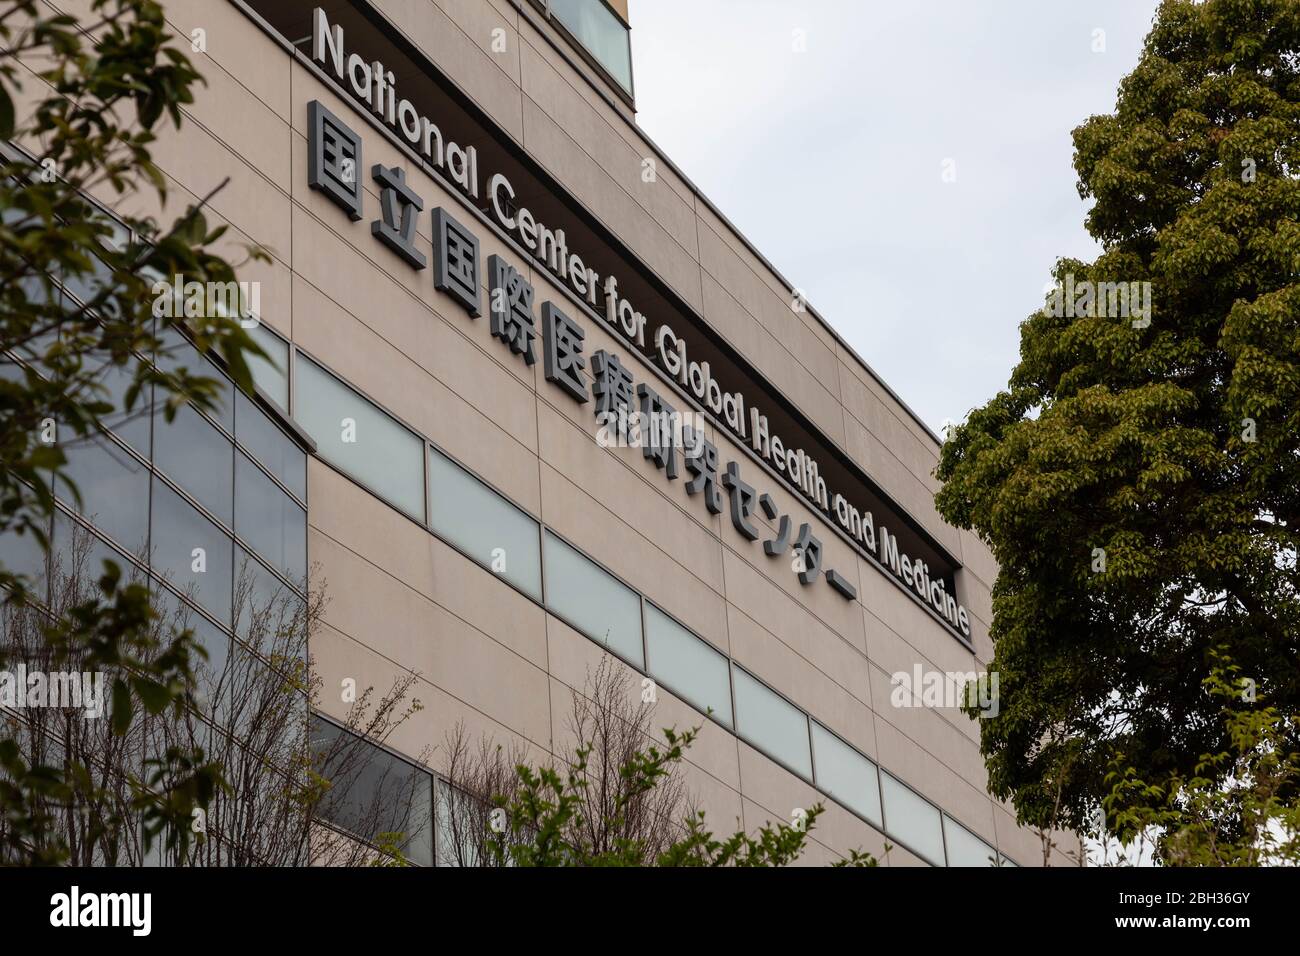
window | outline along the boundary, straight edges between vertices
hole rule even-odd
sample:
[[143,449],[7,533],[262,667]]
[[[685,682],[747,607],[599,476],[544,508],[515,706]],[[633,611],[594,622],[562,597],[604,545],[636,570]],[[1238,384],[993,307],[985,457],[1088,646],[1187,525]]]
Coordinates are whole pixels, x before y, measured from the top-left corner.
[[943,828],[946,844],[948,865],[955,867],[990,867],[995,865],[998,855],[994,848],[944,814],[943,819]]
[[440,867],[477,867],[483,864],[479,852],[480,842],[476,837],[480,826],[489,823],[488,818],[492,810],[468,794],[439,779],[434,782],[437,791],[436,818],[437,830],[436,865]]
[[701,710],[712,710],[713,716],[729,727],[733,726],[729,676],[727,658],[654,606],[648,603],[645,607],[645,635],[648,671],[686,701]]
[[536,599],[541,600],[541,562],[538,523],[436,450],[430,448],[430,524],[433,530],[474,559]]
[[548,607],[590,638],[605,644],[618,655],[639,668],[644,668],[640,605],[640,596],[548,531],[545,535],[543,557],[546,579],[546,603]]
[[882,773],[881,780],[885,828],[886,832],[935,865],[942,866],[945,862],[942,826],[938,809],[887,773]]
[[288,344],[260,323],[248,330],[252,340],[268,354],[270,360],[249,355],[248,363],[254,384],[285,412],[289,410],[289,387],[288,383],[289,349]]
[[242,391],[236,393],[236,437],[245,450],[301,500],[306,501],[306,454],[298,444],[287,435]]
[[564,26],[618,82],[627,93],[632,93],[632,74],[629,29],[601,0],[545,0],[549,14],[555,16]]
[[236,513],[234,529],[237,535],[291,581],[305,589],[306,567],[306,512],[240,451],[235,462]]
[[0,534],[0,567],[12,574],[25,576],[27,586],[33,597],[42,602],[46,602],[46,554],[39,541],[29,532],[20,535],[12,529]]
[[812,720],[811,726],[816,784],[827,793],[877,826],[881,826],[880,788],[876,765],[817,722]]
[[201,705],[204,711],[220,723],[225,723],[228,717],[228,690],[225,679],[231,647],[231,638],[224,631],[166,587],[156,578],[151,578],[151,602],[160,615],[164,643],[174,635],[190,629],[195,641],[208,653],[207,661],[193,660],[196,675]]
[[153,570],[178,591],[202,606],[224,625],[230,623],[233,553],[231,539],[155,476],[153,482],[151,536],[150,549]]
[[363,483],[396,507],[423,522],[425,513],[424,493],[424,441],[304,356],[297,362],[295,410],[298,420],[317,443],[318,455]]
[[[81,497],[80,513],[90,522],[134,556],[143,557],[148,546],[149,473],[148,468],[105,436],[93,436],[69,441],[64,447],[66,459],[65,476],[73,482]],[[71,491],[60,481],[59,495],[75,507]]]
[[232,488],[234,464],[232,443],[202,415],[190,405],[179,407],[171,423],[167,423],[161,408],[157,412],[155,424],[154,465],[177,484],[218,520],[229,527],[232,522]]
[[238,545],[236,551],[236,580],[234,593],[236,634],[261,656],[291,671],[289,657],[304,660],[307,649],[306,601]]
[[[155,364],[162,372],[173,373],[180,369],[185,369],[188,375],[213,380],[217,383],[217,396],[210,414],[227,431],[233,433],[233,385],[218,369],[205,359],[183,334],[173,327],[167,327],[159,335],[163,345],[155,357]],[[164,400],[160,394],[159,402]]]
[[322,818],[359,837],[375,843],[382,834],[401,833],[401,850],[414,864],[433,866],[432,779],[431,775],[317,717],[312,734],[318,773],[332,784],[318,809]]
[[126,395],[135,378],[140,360],[134,358],[121,365],[105,364],[99,373],[98,380],[105,390],[105,398],[117,409],[102,420],[104,424],[145,458],[151,455],[150,439],[152,410],[152,385],[143,386],[131,409],[126,410]]
[[739,734],[748,741],[795,772],[810,780],[812,776],[807,715],[734,664],[732,668],[735,697],[736,723]]
[[120,570],[123,584],[143,581],[143,571],[115,548],[61,510],[55,513],[51,565],[54,601],[69,591],[75,600],[83,600],[91,592],[97,590],[96,584],[104,573],[104,561],[112,561]]

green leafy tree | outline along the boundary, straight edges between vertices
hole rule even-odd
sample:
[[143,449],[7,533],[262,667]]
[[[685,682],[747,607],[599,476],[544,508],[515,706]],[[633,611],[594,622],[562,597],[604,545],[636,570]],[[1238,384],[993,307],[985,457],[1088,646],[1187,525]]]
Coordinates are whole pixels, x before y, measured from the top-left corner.
[[[1094,116],[1073,132],[1079,195],[1093,201],[1085,225],[1103,249],[1094,261],[1060,260],[1053,273],[1061,290],[1022,324],[1020,357],[1007,389],[970,414],[944,445],[937,476],[945,483],[935,502],[946,520],[977,531],[1001,564],[993,595],[993,668],[1001,675],[1001,712],[979,723],[991,790],[1013,801],[1021,822],[1086,830],[1103,798],[1114,797],[1106,777],[1119,755],[1151,786],[1168,787],[1197,776],[1222,785],[1232,767],[1203,763],[1203,755],[1232,752],[1232,726],[1219,718],[1220,701],[1201,690],[1219,647],[1283,714],[1300,712],[1300,614],[1296,558],[1300,532],[1300,4],[1295,0],[1164,0],[1137,65],[1121,84],[1114,114]],[[1295,754],[1300,734],[1288,724],[1274,741],[1284,755]],[[1278,798],[1295,801],[1293,781]]]
[[1216,665],[1203,683],[1203,692],[1221,707],[1221,719],[1230,747],[1218,753],[1202,755],[1189,778],[1178,774],[1151,784],[1119,754],[1106,779],[1111,788],[1102,803],[1105,811],[1113,814],[1108,825],[1128,851],[1121,850],[1116,861],[1127,862],[1135,849],[1139,860],[1147,847],[1155,860],[1169,866],[1229,866],[1300,865],[1300,803],[1289,797],[1300,783],[1300,755],[1288,751],[1287,739],[1300,722],[1300,716],[1285,715],[1255,698],[1255,689],[1240,674],[1240,669],[1215,651]]
[[[77,492],[63,473],[66,448],[141,411],[141,397],[153,389],[169,419],[183,403],[211,409],[219,394],[216,380],[164,362],[166,372],[146,359],[167,354],[165,332],[181,323],[201,350],[219,357],[241,388],[251,385],[245,354],[261,355],[234,315],[201,313],[182,320],[154,316],[155,283],[180,275],[199,282],[231,282],[236,267],[211,250],[225,230],[208,226],[200,204],[168,225],[147,217],[125,217],[126,234],[86,198],[94,194],[111,201],[141,193],[166,203],[166,180],[149,156],[156,130],[165,120],[178,127],[200,77],[186,56],[172,46],[160,4],[143,0],[94,0],[88,23],[54,12],[43,3],[23,0],[0,5],[0,142],[14,142],[0,160],[0,541],[37,543],[45,550],[54,490]],[[97,595],[46,623],[46,642],[109,677],[114,728],[123,733],[138,710],[155,714],[190,703],[194,688],[193,665],[202,651],[185,631],[156,646],[147,590],[107,561]],[[28,765],[12,738],[0,739],[0,807],[8,835],[4,858],[56,864],[66,858],[66,847],[38,838],[47,822],[33,809],[47,798],[74,802],[89,777],[76,769]],[[165,791],[141,797],[148,832],[164,829],[184,847],[190,837],[189,815],[222,786],[220,768],[195,753],[176,751],[159,758],[151,778],[171,781]],[[5,603],[37,601],[20,569],[0,566]]]
[[[529,766],[518,749],[507,751],[483,738],[477,750],[469,745],[462,725],[447,736],[446,749],[447,786],[440,786],[438,830],[441,862],[465,866],[582,867],[702,866],[773,867],[790,865],[800,857],[824,808],[820,803],[792,816],[791,823],[765,824],[752,834],[744,831],[718,836],[708,828],[704,814],[694,808],[678,771],[687,750],[698,737],[699,728],[661,730],[662,744],[653,742],[653,704],[641,696],[641,677],[606,655],[588,676],[583,692],[573,691],[570,727],[574,743],[546,765]],[[877,866],[875,858],[854,849],[834,866]]]

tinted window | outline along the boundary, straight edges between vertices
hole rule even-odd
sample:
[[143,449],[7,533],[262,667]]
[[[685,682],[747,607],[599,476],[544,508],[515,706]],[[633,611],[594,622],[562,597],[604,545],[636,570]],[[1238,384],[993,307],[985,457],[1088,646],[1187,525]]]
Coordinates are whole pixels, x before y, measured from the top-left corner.
[[401,849],[412,862],[425,866],[433,865],[432,776],[322,720],[316,719],[313,733],[313,747],[317,756],[318,772],[332,784],[320,806],[321,816],[343,829],[373,842],[383,833],[405,834]]
[[640,596],[548,531],[544,543],[544,558],[547,606],[589,637],[605,644],[618,655],[640,667],[644,667],[642,648]]
[[152,408],[152,385],[146,385],[140,391],[130,409],[126,408],[126,396],[134,380],[139,360],[132,360],[123,365],[105,365],[97,379],[105,388],[105,400],[113,404],[116,411],[105,417],[101,422],[147,459],[151,453],[150,439]]
[[236,436],[247,452],[259,461],[292,492],[301,500],[306,500],[306,453],[291,439],[249,398],[243,392],[236,392]]
[[935,807],[887,773],[881,773],[881,781],[885,828],[887,833],[905,844],[907,848],[940,867],[945,862],[940,814]]
[[[184,368],[190,376],[216,380],[218,396],[211,416],[228,431],[233,433],[233,386],[221,371],[203,357],[186,337],[174,328],[168,327],[159,333],[164,346],[155,359],[155,363],[160,370],[171,372]],[[166,400],[168,392],[164,390],[155,396],[160,405]]]
[[123,583],[141,582],[145,579],[144,572],[127,557],[74,519],[59,510],[54,521],[53,553],[54,595],[56,601],[62,592],[69,592],[74,600],[82,600],[96,590],[98,581],[105,572],[104,561],[112,561],[121,573]]
[[155,467],[174,481],[220,521],[229,526],[232,520],[232,489],[234,464],[232,443],[198,412],[188,405],[179,408],[172,423],[166,422],[161,411],[157,415],[155,425]]
[[713,715],[728,726],[732,725],[728,659],[654,606],[645,604],[645,634],[648,672],[655,678],[661,680],[669,689],[700,710],[712,710]]
[[302,586],[306,575],[306,512],[242,453],[238,453],[236,464],[236,509],[235,532],[261,556],[292,581]]
[[191,630],[194,639],[207,653],[207,660],[194,660],[193,664],[198,680],[201,707],[220,724],[227,720],[227,688],[226,672],[231,650],[231,639],[228,634],[154,578],[151,583],[153,608],[159,613],[162,627],[162,640],[167,641],[184,630]]
[[790,703],[738,667],[732,667],[737,728],[740,735],[760,749],[807,779],[812,778],[807,717]]
[[395,506],[422,521],[425,515],[424,488],[424,444],[422,440],[305,357],[297,362],[295,411],[297,420],[317,443],[319,455],[363,483]]
[[277,576],[237,545],[236,552],[235,611],[236,634],[261,656],[279,667],[290,656],[303,660],[306,654],[306,602]]
[[[143,556],[147,546],[149,496],[149,473],[147,467],[106,437],[95,436],[73,440],[63,447],[67,461],[65,473],[81,494],[80,514],[133,555]],[[74,505],[71,492],[60,483],[60,496]]]
[[430,452],[430,524],[435,531],[467,554],[537,599],[541,600],[541,571],[540,542],[537,523],[531,518],[434,449]]
[[20,535],[11,530],[0,535],[0,566],[7,572],[26,576],[29,593],[43,603],[47,598],[45,585],[46,567],[46,557],[44,549],[32,534],[26,533]]
[[153,486],[153,505],[150,550],[155,573],[210,612],[217,621],[228,624],[231,618],[231,601],[233,548],[231,539],[155,476]]
[[961,825],[944,815],[943,820],[943,827],[946,844],[948,866],[959,867],[992,867],[998,856],[997,852],[988,844]]
[[879,782],[875,764],[813,720],[811,724],[816,784],[845,805],[878,826],[881,822]]

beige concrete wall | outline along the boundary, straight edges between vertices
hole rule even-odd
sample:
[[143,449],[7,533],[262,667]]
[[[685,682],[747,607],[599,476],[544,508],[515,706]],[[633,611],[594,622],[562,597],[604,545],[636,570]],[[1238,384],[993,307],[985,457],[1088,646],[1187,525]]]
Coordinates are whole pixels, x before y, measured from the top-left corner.
[[[198,63],[208,82],[179,133],[164,133],[154,153],[173,188],[172,214],[230,176],[211,208],[232,227],[227,246],[256,241],[274,248],[273,261],[248,275],[263,280],[264,320],[602,563],[1021,865],[1042,861],[1037,838],[1015,826],[1011,811],[987,795],[976,726],[955,711],[894,708],[889,704],[890,674],[911,669],[982,670],[990,657],[988,591],[997,567],[979,541],[944,524],[933,510],[935,442],[816,318],[790,311],[788,289],[682,181],[663,165],[656,184],[641,182],[640,161],[652,152],[623,112],[609,105],[503,0],[385,0],[378,4],[492,116],[786,395],[965,565],[958,586],[973,617],[973,654],[833,534],[824,520],[772,481],[764,484],[795,522],[812,521],[827,549],[827,564],[846,573],[860,598],[846,602],[825,585],[802,588],[788,571],[653,468],[637,450],[599,448],[590,405],[579,407],[489,335],[487,316],[474,320],[432,286],[431,270],[416,273],[306,183],[306,104],[316,98],[364,134],[367,164],[402,165],[428,208],[459,202],[227,2],[168,0],[168,20],[181,36],[204,26],[209,49]],[[391,743],[412,756],[438,744],[457,721],[543,758],[562,737],[566,701],[600,652],[597,646],[330,467],[313,460],[309,471],[310,555],[331,598],[324,632],[312,647],[325,682],[324,710],[342,711],[331,693],[344,675],[385,690],[397,671],[417,671],[423,708]],[[780,819],[820,798],[811,787],[723,729],[708,722],[689,758],[689,782],[718,829]],[[834,803],[814,836],[808,862],[822,862],[855,846],[879,853],[883,835]],[[541,303],[567,294],[481,224],[474,224],[485,257],[497,252],[528,273]],[[583,319],[587,355],[606,347],[622,355],[639,382],[653,378],[634,356],[593,320]],[[662,723],[699,724],[700,714],[663,693]],[[499,24],[511,31],[510,55],[492,55],[484,38]],[[738,454],[728,435],[712,431],[723,461]],[[890,865],[920,862],[897,848]],[[421,248],[429,249],[428,213],[421,220]],[[366,197],[366,219],[379,207],[373,190]]]

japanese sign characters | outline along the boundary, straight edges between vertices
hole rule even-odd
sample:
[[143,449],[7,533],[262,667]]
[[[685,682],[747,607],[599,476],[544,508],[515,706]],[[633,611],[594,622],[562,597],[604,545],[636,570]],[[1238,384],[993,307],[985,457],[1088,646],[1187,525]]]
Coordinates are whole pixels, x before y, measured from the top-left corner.
[[[589,380],[583,327],[551,301],[537,307],[535,289],[522,272],[500,255],[491,255],[485,264],[490,334],[530,367],[536,362],[540,335],[544,377],[582,405],[595,398],[594,411],[603,436],[614,435],[609,444],[636,446],[670,482],[686,472],[688,495],[699,497],[710,514],[721,513],[724,492],[733,528],[750,542],[764,537],[755,517],[756,509],[779,530],[763,542],[764,553],[773,558],[790,555],[792,568],[802,585],[813,585],[822,575],[835,591],[851,601],[857,592],[846,576],[823,567],[823,545],[806,521],[794,533],[792,517],[782,514],[771,495],[759,492],[741,477],[741,463],[730,460],[721,472],[718,448],[704,437],[702,423],[684,424],[680,412],[648,382],[638,382],[617,354],[601,349],[591,356]],[[364,216],[364,195],[356,172],[362,159],[362,142],[353,131],[317,102],[309,105],[309,187],[324,194],[356,221]],[[481,315],[479,237],[441,207],[432,211],[433,284],[473,317]],[[414,269],[423,270],[429,264],[424,251],[417,247],[417,220],[425,201],[409,186],[404,169],[376,164],[370,174],[380,193],[380,216],[371,223],[372,234]]]
[[[694,407],[704,410],[755,456],[775,478],[815,510],[898,587],[912,594],[966,641],[971,636],[969,614],[956,602],[954,574],[959,564],[903,510],[868,486],[877,513],[852,501],[863,493],[855,484],[842,491],[829,486],[818,456],[837,454],[833,443],[810,429],[783,434],[742,389],[728,388],[707,361],[691,355],[685,328],[659,323],[637,308],[616,275],[600,275],[571,244],[562,225],[544,222],[501,170],[480,170],[477,149],[450,141],[412,100],[397,94],[398,75],[377,58],[369,61],[347,48],[343,28],[318,7],[313,10],[311,58],[326,79],[363,114],[380,125],[471,206],[482,210],[511,241],[619,336],[641,358],[659,366]],[[580,402],[588,395],[581,358],[581,331],[567,315],[540,313],[517,268],[502,261],[491,286],[502,291],[501,303],[489,303],[491,334],[529,366],[536,362],[539,335],[547,378]],[[327,195],[354,220],[361,218],[364,171],[359,137],[317,103],[312,103],[309,160],[312,187]],[[472,317],[480,315],[477,238],[444,210],[434,209],[434,287],[454,297]],[[415,248],[412,226],[424,208],[399,170],[374,167],[368,172],[381,198],[381,217],[372,223],[373,234],[418,270],[425,254]],[[653,415],[670,410],[657,395],[637,395],[626,403],[637,415],[645,402]],[[899,548],[909,538],[935,566]],[[677,459],[664,453],[655,458],[667,475]],[[749,376],[743,368],[725,373],[730,382]],[[901,540],[889,529],[904,530]]]

